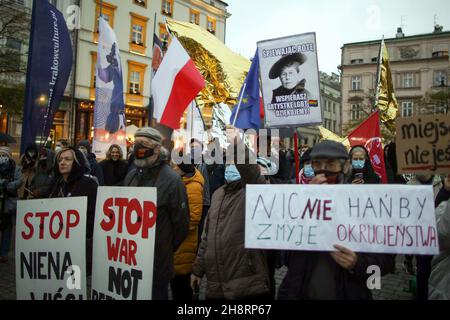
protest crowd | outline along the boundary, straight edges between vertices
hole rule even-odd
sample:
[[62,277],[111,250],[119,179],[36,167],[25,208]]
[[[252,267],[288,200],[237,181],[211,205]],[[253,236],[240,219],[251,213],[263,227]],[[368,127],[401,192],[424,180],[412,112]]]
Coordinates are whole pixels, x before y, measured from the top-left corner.
[[[119,146],[111,144],[105,160],[98,163],[89,151],[91,146],[85,142],[76,147],[66,146],[53,150],[30,145],[18,163],[14,162],[8,147],[0,147],[0,166],[2,201],[0,262],[7,262],[10,249],[18,199],[60,198],[86,196],[88,200],[86,216],[87,226],[86,238],[87,274],[91,275],[92,261],[92,242],[97,190],[99,186],[121,186],[156,187],[158,192],[153,291],[153,299],[169,299],[169,285],[173,298],[180,301],[192,300],[202,280],[207,282],[206,299],[297,299],[316,300],[371,299],[371,293],[366,284],[368,265],[380,265],[382,276],[395,271],[395,255],[356,253],[336,243],[336,252],[284,251],[246,249],[244,245],[245,219],[245,185],[250,184],[295,184],[295,161],[280,161],[277,174],[264,176],[268,167],[277,165],[262,157],[257,157],[257,164],[249,164],[249,154],[254,152],[246,147],[246,164],[194,164],[194,156],[202,158],[202,150],[196,149],[192,140],[192,149],[176,151],[188,156],[193,162],[176,164],[162,145],[162,135],[154,128],[147,127],[137,130],[132,155],[135,160],[130,168]],[[354,147],[350,151],[338,142],[325,140],[309,149],[303,148],[296,151],[300,154],[300,184],[379,184],[380,180],[374,172],[364,147]],[[421,299],[448,299],[450,290],[450,283],[441,281],[449,278],[448,250],[450,223],[450,176],[415,175],[407,182],[403,180],[406,185],[430,185],[434,188],[436,213],[442,254],[437,257],[417,255],[417,297]],[[396,145],[392,143],[385,148],[389,183],[397,183],[403,177],[396,173],[396,162],[388,153]],[[287,273],[279,289],[275,292],[274,269],[287,266]],[[242,144],[237,129],[231,128],[229,137],[233,149]],[[199,227],[201,219],[205,221],[203,229]],[[281,176],[284,171],[293,173]],[[294,150],[281,150],[286,153]]]

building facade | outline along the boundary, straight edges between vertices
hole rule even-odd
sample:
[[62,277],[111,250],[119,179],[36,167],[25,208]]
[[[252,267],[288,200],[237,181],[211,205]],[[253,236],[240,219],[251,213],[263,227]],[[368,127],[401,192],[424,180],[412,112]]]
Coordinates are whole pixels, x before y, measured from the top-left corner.
[[[341,136],[341,87],[339,75],[333,73],[330,75],[320,71],[320,79],[321,101],[323,112],[323,122],[322,126],[331,131]],[[320,131],[315,127],[305,127],[298,130],[299,133],[300,145],[307,145],[311,147],[321,140]]]
[[[147,125],[149,99],[151,90],[150,86],[152,58],[153,32],[163,40],[168,39],[164,21],[166,17],[182,21],[188,21],[201,26],[225,42],[226,26],[226,19],[231,16],[227,11],[227,4],[219,0],[158,0],[154,1],[146,0],[49,0],[53,5],[64,14],[70,30],[75,63],[63,98],[56,113],[50,135],[53,143],[62,138],[68,139],[73,143],[86,139],[93,139],[93,134],[95,91],[95,68],[97,60],[98,40],[98,18],[101,10],[103,16],[115,31],[120,49],[123,77],[124,98],[127,122],[127,126],[133,124],[139,127]],[[22,120],[16,117],[13,128],[8,131],[14,131],[14,135],[20,136]],[[30,8],[32,1],[26,0]]]
[[[421,113],[422,108],[420,102],[426,93],[448,88],[448,76],[450,72],[449,52],[450,48],[450,32],[443,32],[441,26],[436,26],[433,33],[410,36],[405,36],[399,27],[396,38],[386,39],[385,41],[389,54],[395,91],[399,106],[399,116],[412,116]],[[367,117],[375,100],[375,95],[378,60],[381,40],[345,44],[342,48],[342,63],[341,67],[342,75],[342,120],[344,135],[348,134],[355,125]]]

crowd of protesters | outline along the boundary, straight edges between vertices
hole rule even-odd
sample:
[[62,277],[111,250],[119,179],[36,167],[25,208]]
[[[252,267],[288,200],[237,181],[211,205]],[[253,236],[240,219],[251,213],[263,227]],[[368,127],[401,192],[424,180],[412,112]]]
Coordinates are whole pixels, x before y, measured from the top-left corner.
[[[244,144],[235,128],[229,128],[229,143],[235,157],[240,146],[245,150],[245,163],[210,164],[204,161],[205,150],[201,141],[193,139],[185,149],[176,150],[180,156],[188,155],[189,163],[175,163],[171,158],[171,153],[162,146],[163,137],[157,129],[146,127],[137,130],[133,147],[125,154],[119,145],[110,145],[104,160],[98,162],[88,141],[81,141],[73,148],[65,141],[59,141],[54,150],[36,145],[27,146],[24,153],[16,164],[8,147],[0,147],[0,234],[0,262],[7,262],[12,240],[18,199],[57,198],[83,196],[88,197],[86,244],[88,276],[91,272],[95,205],[98,186],[157,187],[157,214],[152,297],[157,300],[168,300],[170,286],[174,300],[187,301],[197,298],[200,283],[206,280],[206,299],[254,299],[347,300],[372,299],[371,291],[367,288],[367,266],[378,265],[382,275],[395,272],[395,255],[358,253],[337,244],[334,252],[318,252],[302,251],[282,252],[271,250],[246,249],[244,244],[245,224],[245,188],[247,184],[292,184],[298,179],[302,185],[327,184],[381,184],[380,178],[372,167],[368,152],[363,146],[356,146],[349,151],[340,143],[325,140],[310,148],[304,144],[298,151],[300,168],[296,173],[294,150],[285,148],[281,139],[277,163],[255,154]],[[450,176],[415,175],[407,179],[397,171],[395,142],[384,147],[388,184],[429,185],[434,188],[438,235],[441,252],[439,256],[405,256],[405,267],[408,273],[417,273],[417,299],[450,299]],[[288,269],[277,293],[275,289],[275,270],[283,266]],[[249,164],[252,154],[257,160],[256,164]]]

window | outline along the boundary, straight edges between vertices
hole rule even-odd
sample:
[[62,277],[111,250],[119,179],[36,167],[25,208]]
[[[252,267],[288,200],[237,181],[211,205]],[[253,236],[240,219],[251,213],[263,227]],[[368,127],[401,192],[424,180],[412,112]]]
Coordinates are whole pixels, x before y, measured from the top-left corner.
[[190,23],[198,25],[200,24],[200,15],[199,11],[198,11],[191,9],[190,10]]
[[408,117],[412,116],[413,112],[413,103],[409,101],[407,102],[402,102],[402,116],[404,117]]
[[162,0],[162,14],[172,17],[173,13],[173,0]]
[[411,73],[405,73],[403,77],[403,87],[406,88],[412,88],[413,86],[413,74]]
[[[102,16],[109,24],[113,29],[114,26],[114,14],[117,7],[117,6],[110,4],[106,2],[103,2],[102,7]],[[98,42],[98,18],[100,14],[100,0],[96,0],[96,12],[95,16],[94,33],[94,42]]]
[[216,20],[214,18],[210,17],[208,17],[207,20],[207,29],[210,33],[215,34],[216,32]]
[[19,51],[21,50],[21,41],[13,38],[8,37],[6,41],[6,47],[7,47],[11,49]]
[[352,90],[352,91],[356,91],[361,90],[361,76],[352,76],[351,80],[352,82],[351,86]]
[[337,126],[336,128],[337,121],[335,120],[333,120],[333,130],[331,131],[336,132],[337,132]]
[[140,73],[136,71],[132,71],[130,72],[129,85],[129,93],[132,94],[140,94]]
[[136,4],[146,8],[147,6],[147,1],[145,0],[134,0],[134,4]]
[[126,104],[133,106],[143,106],[144,84],[145,72],[148,65],[133,61],[128,60],[128,85],[126,98]]
[[131,17],[131,28],[130,51],[136,52],[141,54],[145,54],[146,44],[146,34],[147,24],[148,18],[132,13],[130,13]]
[[371,59],[372,64],[373,63],[377,63],[378,61],[378,57],[375,57]]
[[436,51],[432,53],[432,56],[433,58],[440,57],[448,56],[448,51]]
[[364,63],[364,60],[362,59],[354,59],[349,63],[354,64],[360,64]]
[[437,86],[447,86],[447,73],[448,72],[440,70],[442,71],[435,71],[434,74],[434,85]]
[[352,104],[351,107],[351,120],[358,120],[360,117],[360,109],[359,105],[355,104]]
[[168,41],[169,37],[169,35],[167,31],[166,27],[164,23],[159,23],[159,37],[162,42],[167,41]]
[[97,56],[97,52],[93,51],[91,51],[91,77],[90,94],[90,98],[91,100],[95,100],[95,96],[96,80],[96,74]]
[[336,113],[336,103],[333,102],[333,113]]

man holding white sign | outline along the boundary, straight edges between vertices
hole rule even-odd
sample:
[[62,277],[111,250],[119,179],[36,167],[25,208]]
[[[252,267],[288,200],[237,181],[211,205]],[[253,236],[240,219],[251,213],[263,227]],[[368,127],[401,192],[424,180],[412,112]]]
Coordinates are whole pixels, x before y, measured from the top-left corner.
[[[279,299],[325,300],[346,299],[371,299],[371,294],[366,285],[367,273],[367,268],[372,265],[379,266],[382,275],[393,271],[395,260],[393,255],[357,253],[347,247],[337,244],[343,241],[335,241],[334,246],[335,252],[316,252],[296,251],[289,254],[288,259],[288,271],[279,290]],[[301,195],[308,201],[303,212],[311,221],[308,226],[301,226],[301,232],[297,230],[297,240],[293,243],[299,248],[320,251],[331,251],[333,247],[324,243],[323,238],[332,237],[336,233],[332,227],[332,220],[336,218],[335,213],[340,212],[332,201],[332,194],[328,194],[328,200],[317,197],[313,204],[313,193],[309,195],[305,193]],[[311,153],[312,165],[316,175],[306,190],[326,190],[322,187],[318,188],[311,188],[311,185],[333,184],[345,184],[351,167],[347,151],[343,145],[332,141],[324,141],[314,147]],[[292,192],[289,197],[282,199],[282,207],[287,203],[287,214],[283,211],[282,221],[288,221],[287,216],[303,215],[301,211],[290,210],[302,200],[300,193]],[[247,198],[247,210],[246,247],[249,247],[251,233],[248,226],[251,220],[251,215],[258,214],[257,207],[252,208],[248,205],[252,198],[248,193]],[[280,237],[277,233],[280,228],[277,224],[275,239],[281,238],[285,240],[293,234],[292,227],[296,227],[303,221],[298,221],[294,224],[281,225],[282,230],[290,229]],[[260,240],[270,236],[259,236]],[[269,209],[273,203],[264,207]],[[287,186],[282,186],[285,191]],[[319,226],[324,226],[320,231]],[[271,246],[265,246],[268,250]],[[313,218],[314,214],[318,218]]]

